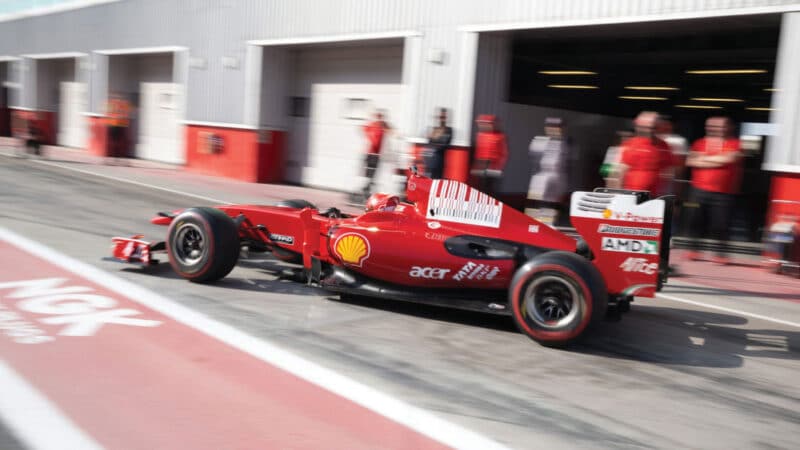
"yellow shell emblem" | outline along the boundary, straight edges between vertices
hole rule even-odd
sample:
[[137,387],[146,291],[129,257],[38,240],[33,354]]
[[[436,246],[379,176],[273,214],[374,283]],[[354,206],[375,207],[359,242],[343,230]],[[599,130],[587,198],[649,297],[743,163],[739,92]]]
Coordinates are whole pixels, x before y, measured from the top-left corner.
[[603,212],[603,217],[607,219],[611,217],[612,213],[612,211],[608,209],[605,209]]
[[365,260],[370,256],[370,248],[368,240],[362,235],[355,233],[345,233],[337,239],[334,245],[334,252],[344,263],[354,265],[360,267]]

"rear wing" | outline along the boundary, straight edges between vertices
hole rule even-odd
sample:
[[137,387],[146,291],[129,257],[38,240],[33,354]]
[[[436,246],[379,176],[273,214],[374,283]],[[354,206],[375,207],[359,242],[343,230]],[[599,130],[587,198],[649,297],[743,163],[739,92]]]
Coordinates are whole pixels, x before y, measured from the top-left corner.
[[593,262],[604,277],[610,295],[652,297],[667,282],[670,251],[669,246],[672,233],[672,217],[674,197],[668,196],[650,200],[648,192],[600,188],[592,192],[576,192],[572,195],[570,213],[573,225],[586,242],[594,256]]

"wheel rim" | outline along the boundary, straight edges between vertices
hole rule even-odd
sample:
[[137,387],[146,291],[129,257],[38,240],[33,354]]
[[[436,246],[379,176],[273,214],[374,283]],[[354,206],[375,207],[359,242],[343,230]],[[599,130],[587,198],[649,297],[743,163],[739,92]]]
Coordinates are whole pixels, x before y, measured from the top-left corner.
[[182,225],[177,231],[175,241],[175,257],[182,265],[189,266],[197,264],[203,257],[206,251],[206,243],[203,236],[202,230],[196,225],[192,223],[187,223]]
[[580,312],[579,295],[574,285],[560,276],[546,275],[535,278],[527,287],[523,302],[523,311],[526,317],[539,327],[547,329],[556,329],[561,328],[571,323]]

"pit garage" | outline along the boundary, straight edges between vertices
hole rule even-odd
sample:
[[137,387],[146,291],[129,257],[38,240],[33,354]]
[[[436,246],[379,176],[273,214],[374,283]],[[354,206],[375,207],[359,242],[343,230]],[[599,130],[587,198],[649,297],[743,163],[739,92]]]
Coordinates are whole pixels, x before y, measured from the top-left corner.
[[[284,178],[289,182],[350,192],[360,186],[364,156],[367,145],[362,128],[376,110],[383,110],[387,121],[394,128],[398,128],[404,117],[403,55],[404,51],[403,38],[282,46],[267,46],[263,48],[261,88],[260,128],[285,130],[288,134],[285,162],[286,171]],[[400,150],[400,140],[387,136],[384,140],[381,163],[376,180],[381,189],[392,189],[391,163]]]
[[19,100],[19,83],[14,81],[13,72],[13,60],[9,59],[0,59],[0,137],[6,137],[11,136],[11,114],[9,108],[13,105],[18,104]]
[[618,143],[617,132],[632,130],[632,119],[642,110],[653,110],[670,117],[676,133],[691,142],[703,136],[705,119],[710,116],[726,115],[739,125],[747,155],[742,201],[751,214],[737,218],[738,239],[758,241],[768,195],[769,174],[761,170],[766,135],[774,130],[769,124],[774,87],[773,82],[781,19],[780,15],[759,15],[674,21],[485,32],[479,38],[473,113],[494,113],[500,117],[509,142],[510,158],[503,190],[509,193],[525,193],[530,175],[527,150],[532,137],[542,134],[545,117],[559,117],[565,121],[573,150],[569,172],[570,191],[604,185],[599,172],[607,147]]
[[111,50],[108,54],[108,96],[123,97],[130,105],[130,120],[127,137],[128,143],[128,156],[144,159],[177,164],[185,163],[185,153],[181,121],[184,117],[184,91],[178,75],[180,67],[175,64],[176,57],[174,51],[157,51],[141,53],[116,52]]
[[87,128],[84,115],[88,110],[87,84],[82,77],[80,61],[86,56],[81,54],[56,55],[32,55],[31,59],[36,89],[36,95],[32,106],[38,113],[42,124],[45,141],[63,146],[81,148],[85,146]]

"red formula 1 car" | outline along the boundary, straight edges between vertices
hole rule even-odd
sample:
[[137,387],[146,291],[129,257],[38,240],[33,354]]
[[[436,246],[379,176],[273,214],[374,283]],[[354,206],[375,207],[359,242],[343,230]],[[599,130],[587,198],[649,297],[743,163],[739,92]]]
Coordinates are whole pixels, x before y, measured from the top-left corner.
[[213,208],[194,208],[158,215],[151,222],[169,227],[166,242],[150,243],[138,237],[114,239],[114,256],[122,261],[153,264],[152,253],[165,250],[176,273],[194,282],[210,282],[226,276],[235,266],[242,246],[251,251],[271,251],[276,258],[301,266],[305,279],[335,293],[410,301],[511,316],[521,331],[541,344],[561,347],[580,337],[593,320],[626,311],[634,295],[652,297],[666,280],[671,207],[666,199],[645,200],[643,193],[615,191],[575,192],[572,197],[571,219],[582,239],[576,239],[529,217],[466,184],[449,180],[432,180],[410,172],[405,203],[394,196],[377,194],[370,198],[365,213],[353,217],[332,208],[322,212],[306,201],[292,200],[273,205],[226,205]]

